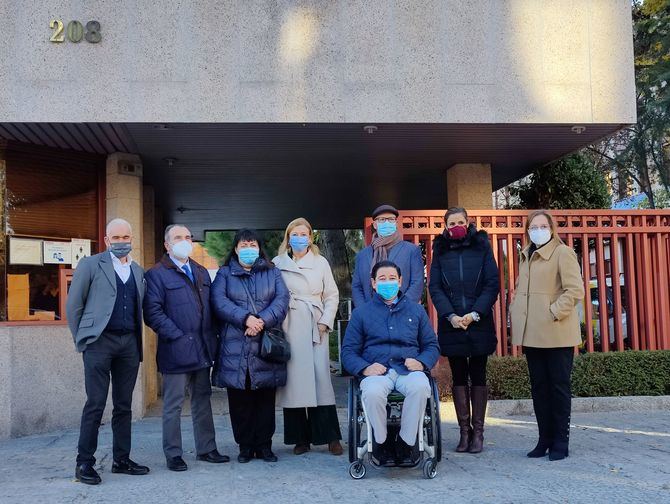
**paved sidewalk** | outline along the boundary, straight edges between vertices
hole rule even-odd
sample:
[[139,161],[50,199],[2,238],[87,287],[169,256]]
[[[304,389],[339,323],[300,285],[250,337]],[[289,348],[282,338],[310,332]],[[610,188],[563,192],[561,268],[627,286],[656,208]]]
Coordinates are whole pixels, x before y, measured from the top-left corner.
[[[205,503],[220,502],[241,503],[350,502],[523,503],[527,502],[650,503],[670,502],[670,414],[666,411],[574,414],[570,457],[563,461],[529,460],[524,453],[535,444],[536,430],[533,418],[525,416],[490,418],[487,425],[485,451],[479,455],[457,454],[451,451],[456,439],[457,429],[451,404],[444,404],[443,430],[445,454],[449,457],[439,465],[439,475],[433,480],[425,480],[418,469],[369,469],[365,480],[355,481],[348,476],[346,456],[332,457],[321,447],[297,458],[281,441],[281,415],[279,411],[275,450],[280,460],[272,464],[256,461],[243,465],[235,462],[216,466],[195,461],[190,417],[183,420],[185,455],[190,470],[181,474],[166,470],[161,448],[160,418],[146,418],[134,424],[133,459],[152,468],[146,477],[111,474],[111,431],[109,425],[102,427],[98,453],[102,484],[94,488],[73,481],[74,459],[78,431],[72,430],[0,442],[0,503],[5,504],[33,502],[58,503]],[[235,456],[229,417],[217,414],[216,423],[220,451]],[[346,438],[345,412],[340,410],[343,432]]]

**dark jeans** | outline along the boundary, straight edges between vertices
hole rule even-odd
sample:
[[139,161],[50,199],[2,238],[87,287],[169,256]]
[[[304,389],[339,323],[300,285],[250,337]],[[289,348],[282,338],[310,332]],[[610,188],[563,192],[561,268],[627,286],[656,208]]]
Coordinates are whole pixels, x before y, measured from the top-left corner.
[[570,380],[573,363],[573,347],[543,348],[523,347],[528,365],[533,403],[539,434],[540,441],[548,444],[559,450],[567,450],[569,441],[569,429],[571,410],[571,384]]
[[471,386],[486,386],[486,368],[488,355],[482,355],[480,356],[463,357],[461,356],[449,356],[448,359],[452,374],[453,386],[468,386],[470,381]]
[[332,405],[305,408],[284,408],[284,444],[308,444],[321,445],[342,439],[336,406],[333,405]]
[[78,447],[77,464],[88,463],[95,464],[94,455],[97,449],[99,428],[107,400],[111,374],[113,408],[112,419],[113,445],[113,459],[119,461],[129,458],[131,446],[132,397],[139,366],[139,353],[136,334],[116,335],[104,333],[95,342],[90,344],[83,353],[85,384],[87,399],[82,414]]
[[275,430],[275,400],[276,388],[266,388],[251,390],[248,374],[244,390],[231,388],[227,388],[230,416],[235,442],[240,446],[240,450],[259,450],[265,448],[271,448],[272,440]]

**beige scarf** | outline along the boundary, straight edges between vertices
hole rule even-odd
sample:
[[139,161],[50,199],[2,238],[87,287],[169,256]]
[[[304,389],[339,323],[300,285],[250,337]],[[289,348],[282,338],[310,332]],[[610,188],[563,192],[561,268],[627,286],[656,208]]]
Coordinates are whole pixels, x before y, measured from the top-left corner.
[[382,237],[375,233],[373,235],[372,245],[373,249],[373,256],[370,271],[374,266],[374,265],[381,261],[387,260],[388,256],[388,251],[394,246],[402,241],[402,235],[397,231],[394,233],[386,237]]

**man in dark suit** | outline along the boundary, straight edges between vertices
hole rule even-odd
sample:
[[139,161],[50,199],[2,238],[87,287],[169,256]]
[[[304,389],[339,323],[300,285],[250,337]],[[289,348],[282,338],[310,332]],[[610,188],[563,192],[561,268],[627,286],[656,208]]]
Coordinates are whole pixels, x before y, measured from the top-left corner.
[[101,478],[94,468],[99,427],[107,399],[111,375],[113,407],[112,420],[113,442],[113,457],[112,472],[135,475],[148,474],[149,468],[135,463],[129,458],[131,445],[132,396],[142,355],[142,304],[145,290],[144,271],[129,256],[132,246],[132,232],[130,224],[122,219],[113,219],[107,226],[104,240],[107,250],[82,260],[75,271],[67,299],[66,313],[77,351],[83,353],[85,384],[87,399],[82,415],[75,474],[76,479],[83,483],[94,485],[101,483]]
[[188,467],[182,457],[181,414],[187,386],[190,396],[194,436],[198,460],[213,463],[229,462],[229,457],[218,452],[215,440],[214,424],[210,399],[211,395],[210,371],[214,361],[217,342],[210,305],[210,279],[208,271],[189,257],[193,250],[191,233],[185,226],[174,224],[167,227],[164,235],[166,252],[163,258],[146,273],[147,293],[144,302],[145,322],[158,334],[157,363],[162,376],[163,418],[163,447],[168,469],[175,471],[185,471]]

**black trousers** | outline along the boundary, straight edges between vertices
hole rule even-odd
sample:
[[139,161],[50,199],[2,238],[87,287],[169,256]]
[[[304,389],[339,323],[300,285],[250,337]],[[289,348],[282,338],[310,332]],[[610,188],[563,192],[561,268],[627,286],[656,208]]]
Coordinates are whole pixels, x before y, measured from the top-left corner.
[[342,439],[336,405],[329,405],[305,408],[284,408],[284,444],[308,444],[321,445]]
[[573,363],[573,347],[543,348],[523,347],[528,365],[531,387],[531,391],[540,440],[559,450],[567,450],[569,441],[569,429],[571,410],[571,374]]
[[139,368],[139,352],[136,334],[119,335],[104,333],[97,340],[89,345],[83,353],[85,380],[85,387],[87,398],[82,414],[78,447],[77,464],[88,463],[95,464],[94,455],[97,449],[99,428],[107,400],[111,375],[113,408],[112,419],[113,445],[113,458],[117,461],[129,458],[131,447],[132,396]]
[[227,388],[230,416],[235,442],[240,446],[240,450],[259,450],[265,448],[271,448],[273,435],[275,431],[275,400],[276,388],[266,388],[251,390],[249,376],[247,376],[244,390],[231,388]]
[[466,386],[470,384],[473,386],[486,386],[486,370],[488,355],[482,355],[480,356],[463,357],[461,356],[449,356],[448,359],[452,373],[453,386]]

